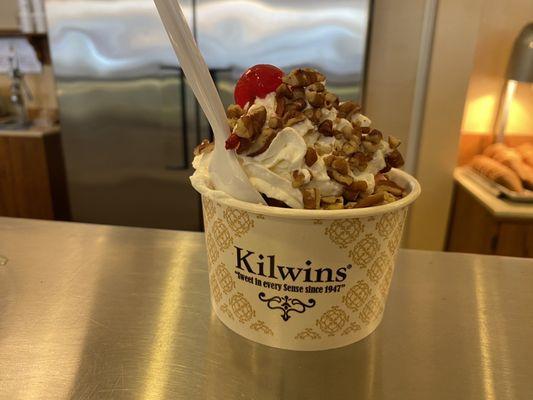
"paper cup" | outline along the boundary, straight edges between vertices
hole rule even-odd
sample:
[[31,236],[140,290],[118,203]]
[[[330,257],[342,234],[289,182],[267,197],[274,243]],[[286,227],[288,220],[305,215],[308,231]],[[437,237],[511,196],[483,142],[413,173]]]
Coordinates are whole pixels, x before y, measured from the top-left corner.
[[386,205],[361,209],[343,210],[303,210],[287,209],[250,204],[222,196],[206,187],[198,188],[202,196],[212,306],[219,319],[233,331],[255,342],[278,348],[309,351],[340,347],[359,341],[374,331],[382,319],[408,206],[421,194],[419,184],[412,176],[395,169],[390,174],[392,179],[407,189],[408,193],[404,198]]

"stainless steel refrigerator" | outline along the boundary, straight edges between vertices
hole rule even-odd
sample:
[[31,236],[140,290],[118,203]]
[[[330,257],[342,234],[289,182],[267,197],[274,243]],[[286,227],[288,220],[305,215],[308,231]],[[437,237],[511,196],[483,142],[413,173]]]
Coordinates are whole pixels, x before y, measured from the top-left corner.
[[[74,221],[134,226],[193,230],[201,229],[201,209],[198,197],[188,182],[193,147],[202,139],[210,136],[209,126],[186,84],[162,26],[152,0],[45,0],[50,44],[60,109],[60,119],[72,214]],[[360,100],[363,84],[370,0],[195,0],[182,0],[181,4],[192,28],[225,104],[231,104],[234,84],[242,72],[249,66],[260,63],[274,64],[287,71],[296,66],[313,66],[326,73],[329,85],[345,99]]]

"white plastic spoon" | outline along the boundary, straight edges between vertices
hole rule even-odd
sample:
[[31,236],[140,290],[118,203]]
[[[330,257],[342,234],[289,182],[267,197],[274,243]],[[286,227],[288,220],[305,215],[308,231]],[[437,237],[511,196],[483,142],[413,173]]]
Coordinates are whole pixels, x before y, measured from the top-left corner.
[[238,161],[234,152],[226,150],[224,145],[229,133],[229,128],[223,106],[204,59],[200,53],[186,19],[177,0],[154,0],[156,6],[177,57],[191,87],[213,130],[215,138],[215,146],[210,163],[209,170],[210,178],[215,188],[224,192],[236,199],[248,202],[266,204],[257,190],[253,187]]

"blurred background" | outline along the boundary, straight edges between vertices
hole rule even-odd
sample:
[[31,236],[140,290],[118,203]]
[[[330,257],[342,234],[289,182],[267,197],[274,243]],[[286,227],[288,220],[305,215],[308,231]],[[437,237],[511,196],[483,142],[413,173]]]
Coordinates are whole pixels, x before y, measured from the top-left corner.
[[[312,66],[327,74],[329,87],[343,98],[359,101],[377,128],[402,139],[407,171],[418,177],[424,192],[410,212],[402,246],[410,248],[533,257],[533,128],[533,3],[529,0],[447,0],[328,0],[181,0],[181,4],[226,106],[232,102],[234,84],[245,69],[257,63],[271,63],[287,71],[297,66]],[[182,73],[151,0],[2,0],[0,7],[0,215],[5,216],[169,229],[202,230],[200,200],[188,182],[192,151],[202,139],[211,137],[210,129]],[[492,162],[503,168],[498,174],[483,166]]]

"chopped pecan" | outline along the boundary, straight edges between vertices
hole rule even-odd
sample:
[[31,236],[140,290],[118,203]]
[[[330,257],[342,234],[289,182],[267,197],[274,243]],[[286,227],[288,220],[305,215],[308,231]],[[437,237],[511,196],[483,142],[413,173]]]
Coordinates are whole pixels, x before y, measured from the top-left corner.
[[368,141],[374,144],[379,144],[383,138],[383,136],[382,132],[376,129],[372,129],[367,135],[365,138]]
[[268,122],[268,126],[273,129],[277,129],[282,127],[282,120],[280,117],[276,116],[273,116],[269,118]]
[[353,182],[353,178],[348,175],[344,175],[334,169],[328,169],[327,173],[332,179],[343,185],[348,186]]
[[238,118],[229,118],[227,119],[231,132],[235,127],[237,123],[238,119]]
[[348,189],[352,191],[364,192],[367,190],[368,186],[368,184],[364,181],[355,181],[350,185],[349,185]]
[[333,134],[333,124],[331,120],[327,119],[326,120],[325,120],[319,125],[318,130],[321,133],[326,136],[332,136]]
[[338,107],[339,105],[339,100],[338,96],[330,92],[328,92],[325,94],[324,101],[324,106],[329,109],[333,107]]
[[277,99],[276,97],[276,107],[275,111],[276,115],[281,116],[285,113],[285,109],[286,99],[282,97],[278,97]]
[[296,99],[305,99],[306,97],[305,93],[305,89],[300,87],[294,87],[296,88],[292,88],[293,96]]
[[260,134],[257,137],[249,148],[247,155],[251,157],[254,157],[266,151],[269,147],[272,141],[277,135],[277,131],[271,128],[264,128]]
[[344,207],[343,202],[337,202],[339,203],[329,204],[325,204],[323,208],[327,210],[333,210],[344,209]]
[[301,111],[305,109],[307,105],[306,101],[304,99],[298,98],[300,99],[295,99],[295,100],[288,103],[286,107],[286,111],[291,110]]
[[214,143],[210,142],[208,139],[204,139],[199,145],[195,147],[194,152],[193,154],[196,156],[204,153],[208,153],[212,151],[214,147]]
[[324,100],[325,98],[324,93],[320,92],[311,91],[307,91],[306,94],[306,98],[309,103],[310,104],[314,107],[318,107],[319,108],[323,106],[324,104]]
[[338,202],[342,202],[342,197],[336,196],[323,196],[325,197],[321,197],[321,202],[324,203],[329,204],[333,204]]
[[361,171],[364,171],[367,167],[368,160],[366,155],[363,153],[358,151],[351,156],[349,160],[350,167],[353,169],[357,169]]
[[254,134],[254,129],[251,117],[249,115],[245,115],[239,119],[236,124],[234,128],[233,133],[242,138],[251,138]]
[[376,182],[376,187],[375,192],[381,191],[385,191],[395,196],[403,197],[403,189],[395,183],[391,181],[378,181],[380,182]]
[[289,126],[289,127],[294,125],[305,120],[306,119],[305,115],[301,112],[294,110],[287,112],[283,117],[284,126]]
[[325,85],[321,82],[317,82],[312,84],[307,87],[307,90],[312,91],[319,92],[323,92],[325,89]]
[[362,133],[364,134],[368,134],[370,132],[371,128],[369,127],[362,127],[360,128]]
[[348,175],[349,170],[349,166],[347,160],[341,157],[339,157],[332,161],[331,167],[335,169],[338,172],[343,175]]
[[276,90],[276,97],[284,97],[288,99],[292,99],[293,97],[293,93],[286,83],[281,83]]
[[385,156],[385,160],[387,165],[395,168],[398,168],[404,165],[404,161],[402,156],[400,152],[396,149],[393,150],[393,151]]
[[300,189],[302,193],[303,199],[304,208],[307,209],[316,209],[320,208],[320,193],[318,188],[303,188],[305,189]]
[[346,189],[345,189],[343,193],[343,198],[348,202],[355,202],[357,199],[359,195],[360,191],[354,191]]
[[229,105],[226,111],[226,114],[229,119],[237,118],[241,117],[244,113],[244,111],[240,106],[236,104]]
[[373,153],[377,151],[379,148],[379,144],[375,144],[367,140],[363,140],[362,145],[365,150],[369,153]]
[[345,155],[350,156],[356,152],[357,151],[357,147],[351,142],[345,142],[342,147],[342,151]]
[[305,182],[305,175],[299,170],[294,170],[292,173],[292,187],[297,188],[302,186]]
[[343,103],[341,103],[338,107],[338,116],[339,118],[343,118],[350,119],[351,115],[354,113],[358,112],[362,109],[359,105],[352,101],[347,101]]
[[370,195],[367,196],[359,200],[355,206],[355,208],[362,208],[377,205],[383,202],[384,198],[385,197],[383,192],[378,192],[378,193]]
[[305,158],[305,162],[307,166],[311,167],[317,161],[318,157],[317,153],[315,149],[311,147],[308,147],[304,158]]
[[324,157],[323,161],[327,167],[330,167],[332,163],[335,159],[336,157],[333,155],[329,155],[325,157]]
[[401,140],[393,136],[389,136],[388,138],[388,142],[391,149],[395,149],[400,146],[401,142]]
[[310,85],[314,83],[324,81],[326,77],[319,72],[313,69],[309,68],[299,68],[292,71],[288,74],[283,77],[283,82],[291,86],[298,87],[304,87]]
[[321,109],[317,108],[310,108],[303,111],[304,115],[312,122],[315,124],[318,124],[322,115]]

